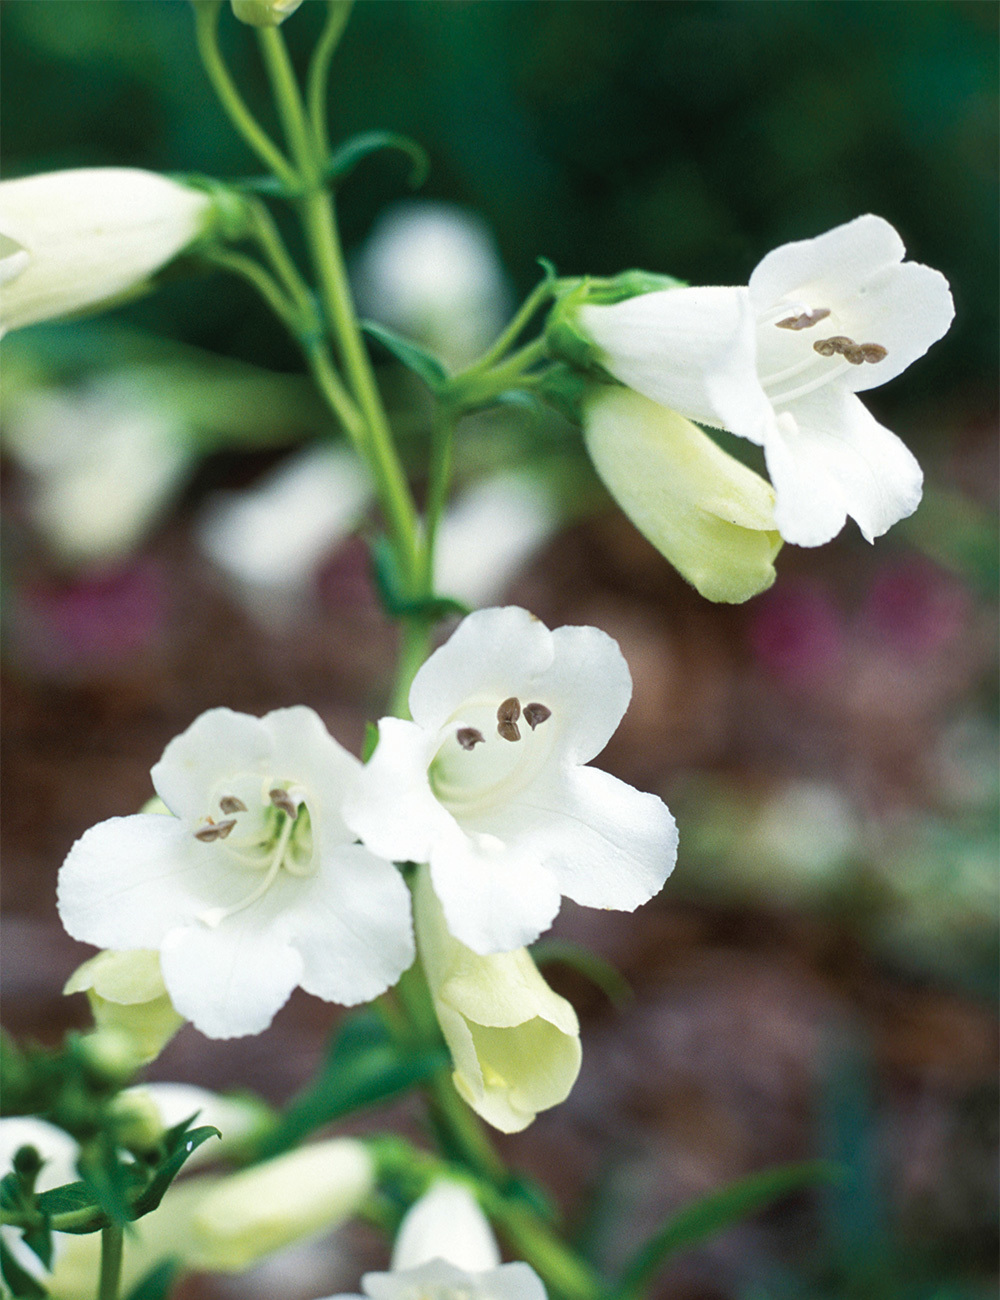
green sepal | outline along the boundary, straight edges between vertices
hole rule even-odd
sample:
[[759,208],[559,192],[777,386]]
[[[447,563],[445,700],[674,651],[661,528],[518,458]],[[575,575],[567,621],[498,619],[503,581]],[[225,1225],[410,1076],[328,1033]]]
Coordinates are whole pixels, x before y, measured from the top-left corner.
[[[219,1130],[210,1125],[186,1130],[189,1120],[167,1132],[164,1140],[166,1153],[151,1172],[139,1162],[122,1167],[125,1190],[125,1221],[135,1221],[157,1208],[170,1184],[194,1150],[211,1137],[221,1137]],[[57,1230],[79,1235],[93,1233],[106,1227],[116,1217],[108,1214],[90,1181],[79,1181],[58,1187],[40,1195],[36,1202],[37,1209],[51,1220],[59,1219]]]
[[621,1007],[630,1001],[634,995],[630,984],[613,965],[583,946],[570,940],[554,938],[535,943],[529,950],[536,964],[540,967],[554,962],[563,964],[578,972],[605,994],[615,1007]]
[[23,1269],[14,1257],[5,1242],[0,1238],[0,1275],[15,1300],[36,1300],[49,1294],[41,1284]]
[[371,130],[354,135],[342,143],[332,152],[325,169],[327,178],[335,184],[350,174],[359,162],[374,153],[384,149],[393,149],[403,152],[410,158],[412,166],[409,182],[411,189],[419,188],[425,181],[430,169],[429,156],[421,145],[408,137],[398,133],[384,130]]
[[322,1067],[313,1082],[293,1100],[272,1131],[266,1135],[256,1153],[257,1159],[268,1159],[295,1146],[309,1133],[346,1115],[389,1099],[429,1077],[448,1063],[449,1058],[444,1046],[430,1050],[403,1049],[395,1042],[379,1017],[370,1010],[349,1017],[332,1043]]
[[380,735],[378,725],[368,719],[365,724],[365,731],[362,746],[361,761],[366,764],[374,753],[379,743]]
[[399,564],[393,544],[385,535],[378,535],[370,543],[373,579],[384,610],[391,618],[420,617],[435,622],[453,615],[464,617],[470,612],[469,607],[456,599],[432,594],[415,598],[408,596],[399,572]]
[[35,1183],[44,1163],[34,1145],[26,1144],[16,1151],[13,1162],[13,1170],[0,1181],[0,1209],[22,1219],[22,1241],[36,1256],[46,1269],[50,1269],[52,1260],[52,1242],[50,1226],[44,1213],[38,1209]]
[[543,371],[533,382],[533,392],[572,424],[581,425],[583,418],[583,404],[588,385],[587,375],[573,365],[558,363]]
[[442,364],[431,354],[418,345],[381,324],[368,320],[362,320],[360,324],[365,333],[377,340],[405,366],[418,376],[434,394],[442,392],[448,383],[448,375]]
[[658,1272],[673,1256],[723,1231],[745,1217],[758,1212],[787,1195],[821,1183],[837,1182],[841,1175],[841,1167],[831,1161],[817,1160],[775,1168],[752,1175],[691,1203],[677,1213],[643,1246],[636,1252],[622,1274],[613,1294],[622,1298],[642,1295]]
[[234,185],[200,173],[170,173],[167,177],[187,187],[206,193],[213,201],[213,225],[199,243],[214,236],[229,242],[236,242],[247,238],[253,232],[253,218],[242,192],[246,187],[240,184]]
[[166,1300],[181,1271],[181,1261],[174,1258],[170,1258],[155,1265],[149,1272],[144,1275],[128,1293],[124,1300]]
[[586,294],[585,300],[588,305],[611,305],[634,297],[665,290],[687,287],[687,283],[674,277],[639,269],[630,269],[610,278],[585,280]]

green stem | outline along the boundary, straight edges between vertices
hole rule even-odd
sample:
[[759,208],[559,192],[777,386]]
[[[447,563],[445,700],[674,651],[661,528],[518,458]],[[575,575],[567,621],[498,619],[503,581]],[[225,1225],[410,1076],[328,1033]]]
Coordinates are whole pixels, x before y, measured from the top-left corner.
[[206,260],[241,277],[255,287],[271,308],[296,338],[300,337],[300,321],[295,305],[288,300],[281,288],[267,270],[250,256],[215,247],[211,247],[203,252]]
[[408,698],[413,679],[427,657],[430,651],[432,623],[425,617],[409,617],[402,624],[396,677],[388,711],[393,716],[405,719],[410,717]]
[[454,410],[448,404],[439,403],[436,409],[432,431],[427,497],[424,514],[425,524],[422,551],[421,582],[424,592],[432,595],[434,588],[434,565],[437,530],[447,502],[451,479],[452,455],[456,417]]
[[263,28],[257,33],[289,145],[306,186],[299,208],[319,282],[321,297],[329,325],[339,346],[343,366],[367,426],[367,455],[395,544],[410,582],[416,578],[419,548],[419,529],[416,509],[395,446],[360,331],[350,290],[331,197],[322,187],[323,160],[316,157],[313,139],[283,36],[279,28]]
[[327,129],[327,90],[330,65],[351,12],[353,0],[328,0],[328,10],[325,25],[313,52],[307,78],[307,98],[309,118],[317,151],[324,160],[329,153],[329,139]]
[[515,1256],[531,1264],[543,1279],[549,1289],[571,1300],[597,1300],[606,1294],[607,1288],[593,1268],[555,1235],[546,1223],[526,1204],[484,1189],[483,1201],[485,1209],[507,1239]]
[[218,46],[218,23],[222,0],[198,0],[194,5],[197,47],[207,74],[221,105],[235,128],[253,151],[288,189],[296,189],[299,181],[289,162],[256,120],[232,80]]
[[123,1253],[124,1230],[122,1224],[112,1222],[102,1229],[99,1285],[96,1300],[118,1300]]
[[479,373],[487,370],[504,356],[541,305],[554,294],[555,290],[552,280],[546,278],[531,293],[508,325],[488,350],[479,357],[464,373]]
[[532,378],[526,374],[530,367],[547,357],[548,349],[545,337],[540,337],[513,353],[503,364],[484,371],[477,366],[454,377],[450,382],[448,390],[449,399],[459,410],[469,410],[491,404],[502,393]]

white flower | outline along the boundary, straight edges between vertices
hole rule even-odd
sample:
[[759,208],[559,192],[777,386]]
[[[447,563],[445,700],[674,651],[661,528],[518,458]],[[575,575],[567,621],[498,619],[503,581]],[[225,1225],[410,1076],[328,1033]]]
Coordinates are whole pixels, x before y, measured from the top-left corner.
[[[440,1180],[404,1215],[393,1251],[391,1272],[365,1274],[361,1284],[367,1300],[547,1300],[544,1285],[531,1266],[522,1262],[503,1264],[491,1228],[471,1193],[459,1184]],[[328,1297],[328,1300],[363,1300],[356,1296]]]
[[811,547],[832,539],[851,514],[869,542],[916,509],[923,488],[920,466],[898,438],[878,423],[855,395],[897,376],[946,332],[955,313],[947,282],[939,272],[903,259],[905,248],[897,232],[884,220],[868,214],[817,237],[781,246],[762,259],[745,288],[704,287],[657,291],[608,306],[582,306],[579,321],[601,351],[600,362],[617,379],[659,403],[703,424],[724,428],[762,445],[777,498],[775,517],[786,541]]
[[342,448],[313,447],[285,461],[252,488],[244,491],[221,493],[210,501],[197,527],[199,543],[215,564],[236,581],[251,610],[264,616],[285,614],[307,589],[322,558],[354,528],[372,496],[371,478],[355,454]]
[[524,609],[508,607],[473,612],[417,672],[408,700],[413,721],[383,718],[377,747],[345,809],[345,819],[374,853],[389,859],[427,862],[452,935],[479,954],[513,950],[531,942],[553,921],[563,894],[586,906],[632,910],[657,892],[674,865],[677,828],[662,801],[586,764],[603,749],[626,711],[631,693],[629,670],[614,640],[593,627],[564,627],[552,632]]
[[565,1101],[579,1073],[581,1058],[578,1020],[572,1006],[547,985],[526,948],[481,957],[451,936],[425,866],[420,866],[414,886],[414,916],[418,951],[439,1023],[452,1056],[454,1085],[466,1103],[489,1123],[505,1133],[525,1129],[540,1111]]
[[414,958],[408,892],[396,869],[355,844],[340,814],[344,795],[361,765],[329,736],[318,716],[305,706],[272,711],[261,719],[222,708],[207,711],[169,745],[151,773],[155,789],[174,816],[143,814],[111,819],[90,829],[73,846],[59,875],[59,909],[68,933],[81,940],[114,949],[159,949],[164,984],[176,1009],[208,1036],[224,1038],[263,1031],[297,985],[326,1000],[353,1004],[373,998],[394,982]]
[[485,605],[501,596],[514,578],[558,528],[558,512],[551,493],[529,474],[512,471],[491,476],[467,489],[445,513],[438,528],[435,563],[435,589],[472,607]]
[[774,519],[774,491],[765,480],[722,450],[707,434],[685,418],[637,393],[617,385],[595,385],[584,402],[583,428],[586,447],[603,482],[635,525],[701,594],[712,601],[741,602],[770,587],[775,579],[774,558],[782,543]]
[[353,280],[360,309],[366,314],[428,346],[450,366],[465,365],[486,348],[504,325],[511,297],[493,235],[480,217],[453,204],[416,200],[394,205],[381,216],[355,262]]
[[158,952],[139,949],[124,952],[104,951],[87,960],[73,974],[64,987],[64,994],[86,992],[97,1029],[115,1030],[128,1034],[143,1064],[153,1060],[184,1023],[184,1018],[174,1009],[162,980]]
[[4,430],[3,446],[26,470],[30,480],[29,509],[39,530],[60,555],[73,562],[94,562],[124,556],[140,542],[187,477],[193,457],[183,426],[172,414],[140,397],[123,376],[81,391],[46,391],[25,397]]
[[211,223],[213,200],[206,194],[154,173],[128,168],[98,168],[61,171],[0,182],[0,283],[4,284],[0,313],[0,332],[94,307],[132,291],[204,233]]

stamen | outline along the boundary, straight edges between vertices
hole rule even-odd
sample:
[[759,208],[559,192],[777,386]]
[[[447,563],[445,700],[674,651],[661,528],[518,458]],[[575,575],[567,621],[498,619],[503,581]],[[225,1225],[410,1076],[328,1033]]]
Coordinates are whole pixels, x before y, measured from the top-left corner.
[[551,715],[551,710],[546,706],[537,702],[527,704],[524,708],[523,715],[525,720],[533,731],[537,726],[547,720]]
[[291,819],[285,822],[280,836],[266,869],[266,873],[255,888],[250,891],[242,900],[227,908],[210,908],[199,914],[197,919],[207,927],[213,929],[229,917],[247,908],[260,899],[268,890],[280,872],[293,828],[293,823]]
[[831,314],[830,309],[818,308],[797,316],[792,316],[777,322],[775,327],[799,331],[803,329],[810,328]]
[[829,357],[837,354],[842,355],[851,365],[859,365],[864,362],[877,363],[884,359],[887,354],[887,349],[875,343],[856,344],[853,339],[846,336],[834,336],[828,339],[818,340],[813,346],[814,350],[822,356]]
[[232,796],[225,796],[220,801],[220,808],[223,813],[228,814],[247,811],[247,806],[238,797]]
[[281,811],[285,812],[290,819],[294,820],[298,812],[298,807],[287,791],[281,788],[275,788],[269,791],[269,798],[273,805]]
[[458,730],[456,734],[456,738],[459,745],[466,751],[471,751],[477,743],[484,743],[485,739],[481,731],[472,727],[463,727]]
[[520,731],[517,725],[517,720],[521,715],[520,701],[515,697],[509,697],[497,708],[498,734],[504,739],[512,742],[520,740]]
[[209,824],[194,832],[194,837],[201,842],[207,843],[226,838],[236,824],[235,818],[216,823],[209,819]]
[[814,351],[825,357],[830,357],[837,354],[844,355],[846,349],[855,345],[853,340],[846,336],[833,336],[827,339],[817,340],[813,345]]
[[859,345],[863,355],[863,360],[870,363],[875,364],[886,358],[887,350],[884,346],[873,343],[865,343]]

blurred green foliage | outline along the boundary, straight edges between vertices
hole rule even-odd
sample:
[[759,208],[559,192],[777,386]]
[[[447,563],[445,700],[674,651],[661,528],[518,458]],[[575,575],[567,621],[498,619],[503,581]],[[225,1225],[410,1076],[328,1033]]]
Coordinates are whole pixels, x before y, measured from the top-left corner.
[[[992,393],[997,331],[997,6],[990,1],[788,0],[659,0],[359,0],[333,70],[332,138],[375,127],[407,133],[427,146],[433,163],[425,193],[469,204],[491,221],[520,290],[535,281],[535,255],[546,254],[565,273],[609,274],[634,264],[707,283],[742,282],[762,254],[782,241],[809,236],[865,211],[876,211],[898,226],[913,257],[944,270],[955,288],[959,320],[949,336],[899,389],[907,402]],[[114,164],[235,176],[254,170],[253,162],[216,107],[197,62],[189,6],[181,0],[4,0],[3,151],[7,175],[79,165]],[[277,335],[243,286],[231,283],[224,294],[208,279],[176,286],[127,310],[131,319],[159,332],[271,366],[299,368],[293,346]],[[406,190],[406,166],[393,156],[368,161],[347,184],[341,210],[348,244],[360,242],[381,205]],[[252,34],[224,15],[223,46],[249,101],[275,130]],[[308,0],[283,29],[301,66],[323,17],[318,0]],[[899,400],[892,389],[874,404],[883,412]]]

